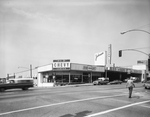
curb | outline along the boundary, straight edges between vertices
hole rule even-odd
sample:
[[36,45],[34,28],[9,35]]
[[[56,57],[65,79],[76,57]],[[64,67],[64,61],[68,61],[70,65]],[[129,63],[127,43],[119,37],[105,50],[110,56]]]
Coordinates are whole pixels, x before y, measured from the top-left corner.
[[[59,88],[72,87],[77,87],[90,86],[94,86],[93,83],[88,83],[86,84],[82,84],[68,85],[61,86],[49,87],[33,87],[34,89],[38,89],[51,88]],[[135,83],[135,88],[139,87],[143,87],[145,85],[141,83]],[[127,84],[125,83],[121,83],[125,85],[124,86]],[[121,88],[123,87],[118,87]],[[103,85],[102,84],[102,86],[103,86]],[[106,84],[106,86],[107,86],[107,85]],[[108,84],[108,86],[109,86],[109,85]],[[117,85],[116,84],[116,86],[117,86]],[[124,87],[124,88],[125,88],[126,87]]]

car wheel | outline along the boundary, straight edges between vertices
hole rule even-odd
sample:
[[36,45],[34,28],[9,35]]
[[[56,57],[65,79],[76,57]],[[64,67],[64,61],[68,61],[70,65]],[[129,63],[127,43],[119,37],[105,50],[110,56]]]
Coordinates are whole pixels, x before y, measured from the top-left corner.
[[23,90],[28,90],[28,87],[24,87],[24,88],[21,89]]

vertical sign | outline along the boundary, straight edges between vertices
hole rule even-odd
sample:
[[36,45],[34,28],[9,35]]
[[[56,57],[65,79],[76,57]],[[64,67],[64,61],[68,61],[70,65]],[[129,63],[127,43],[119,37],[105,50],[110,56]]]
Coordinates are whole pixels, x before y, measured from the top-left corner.
[[112,51],[112,47],[110,43],[108,46],[108,54],[107,57],[108,55],[107,62],[108,60],[107,64],[109,68],[111,65],[111,61]]
[[108,47],[108,64],[112,65],[111,64],[111,60],[112,52],[112,48],[111,43]]

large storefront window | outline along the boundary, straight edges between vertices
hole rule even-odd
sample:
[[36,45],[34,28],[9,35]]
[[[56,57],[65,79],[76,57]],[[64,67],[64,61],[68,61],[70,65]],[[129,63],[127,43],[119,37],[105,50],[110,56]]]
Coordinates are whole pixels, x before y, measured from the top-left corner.
[[50,72],[45,72],[44,74],[43,72],[43,77],[42,82],[45,83],[49,83],[53,82],[52,74],[48,73]]
[[74,71],[68,72],[70,71],[66,72],[66,71],[64,72],[60,71],[62,72],[58,71],[59,72],[55,71],[55,73],[51,71],[52,72],[46,72],[42,73],[43,77],[42,79],[42,83],[51,83],[55,82],[53,80],[53,75],[55,75],[55,79],[57,83],[69,83],[73,84],[82,83],[90,83],[94,81],[95,80],[96,80],[100,77],[102,77],[104,73],[90,72]]
[[69,75],[56,75],[56,82],[63,83],[68,83],[69,81]]
[[82,75],[71,75],[70,82],[73,83],[82,83]]

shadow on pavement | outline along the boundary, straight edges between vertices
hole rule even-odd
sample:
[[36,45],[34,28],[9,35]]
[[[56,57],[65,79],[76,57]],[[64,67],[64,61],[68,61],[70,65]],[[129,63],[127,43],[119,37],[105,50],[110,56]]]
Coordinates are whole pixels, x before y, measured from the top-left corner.
[[63,115],[59,117],[83,117],[87,115],[87,114],[93,112],[91,111],[85,111],[77,113],[75,115],[69,114]]

